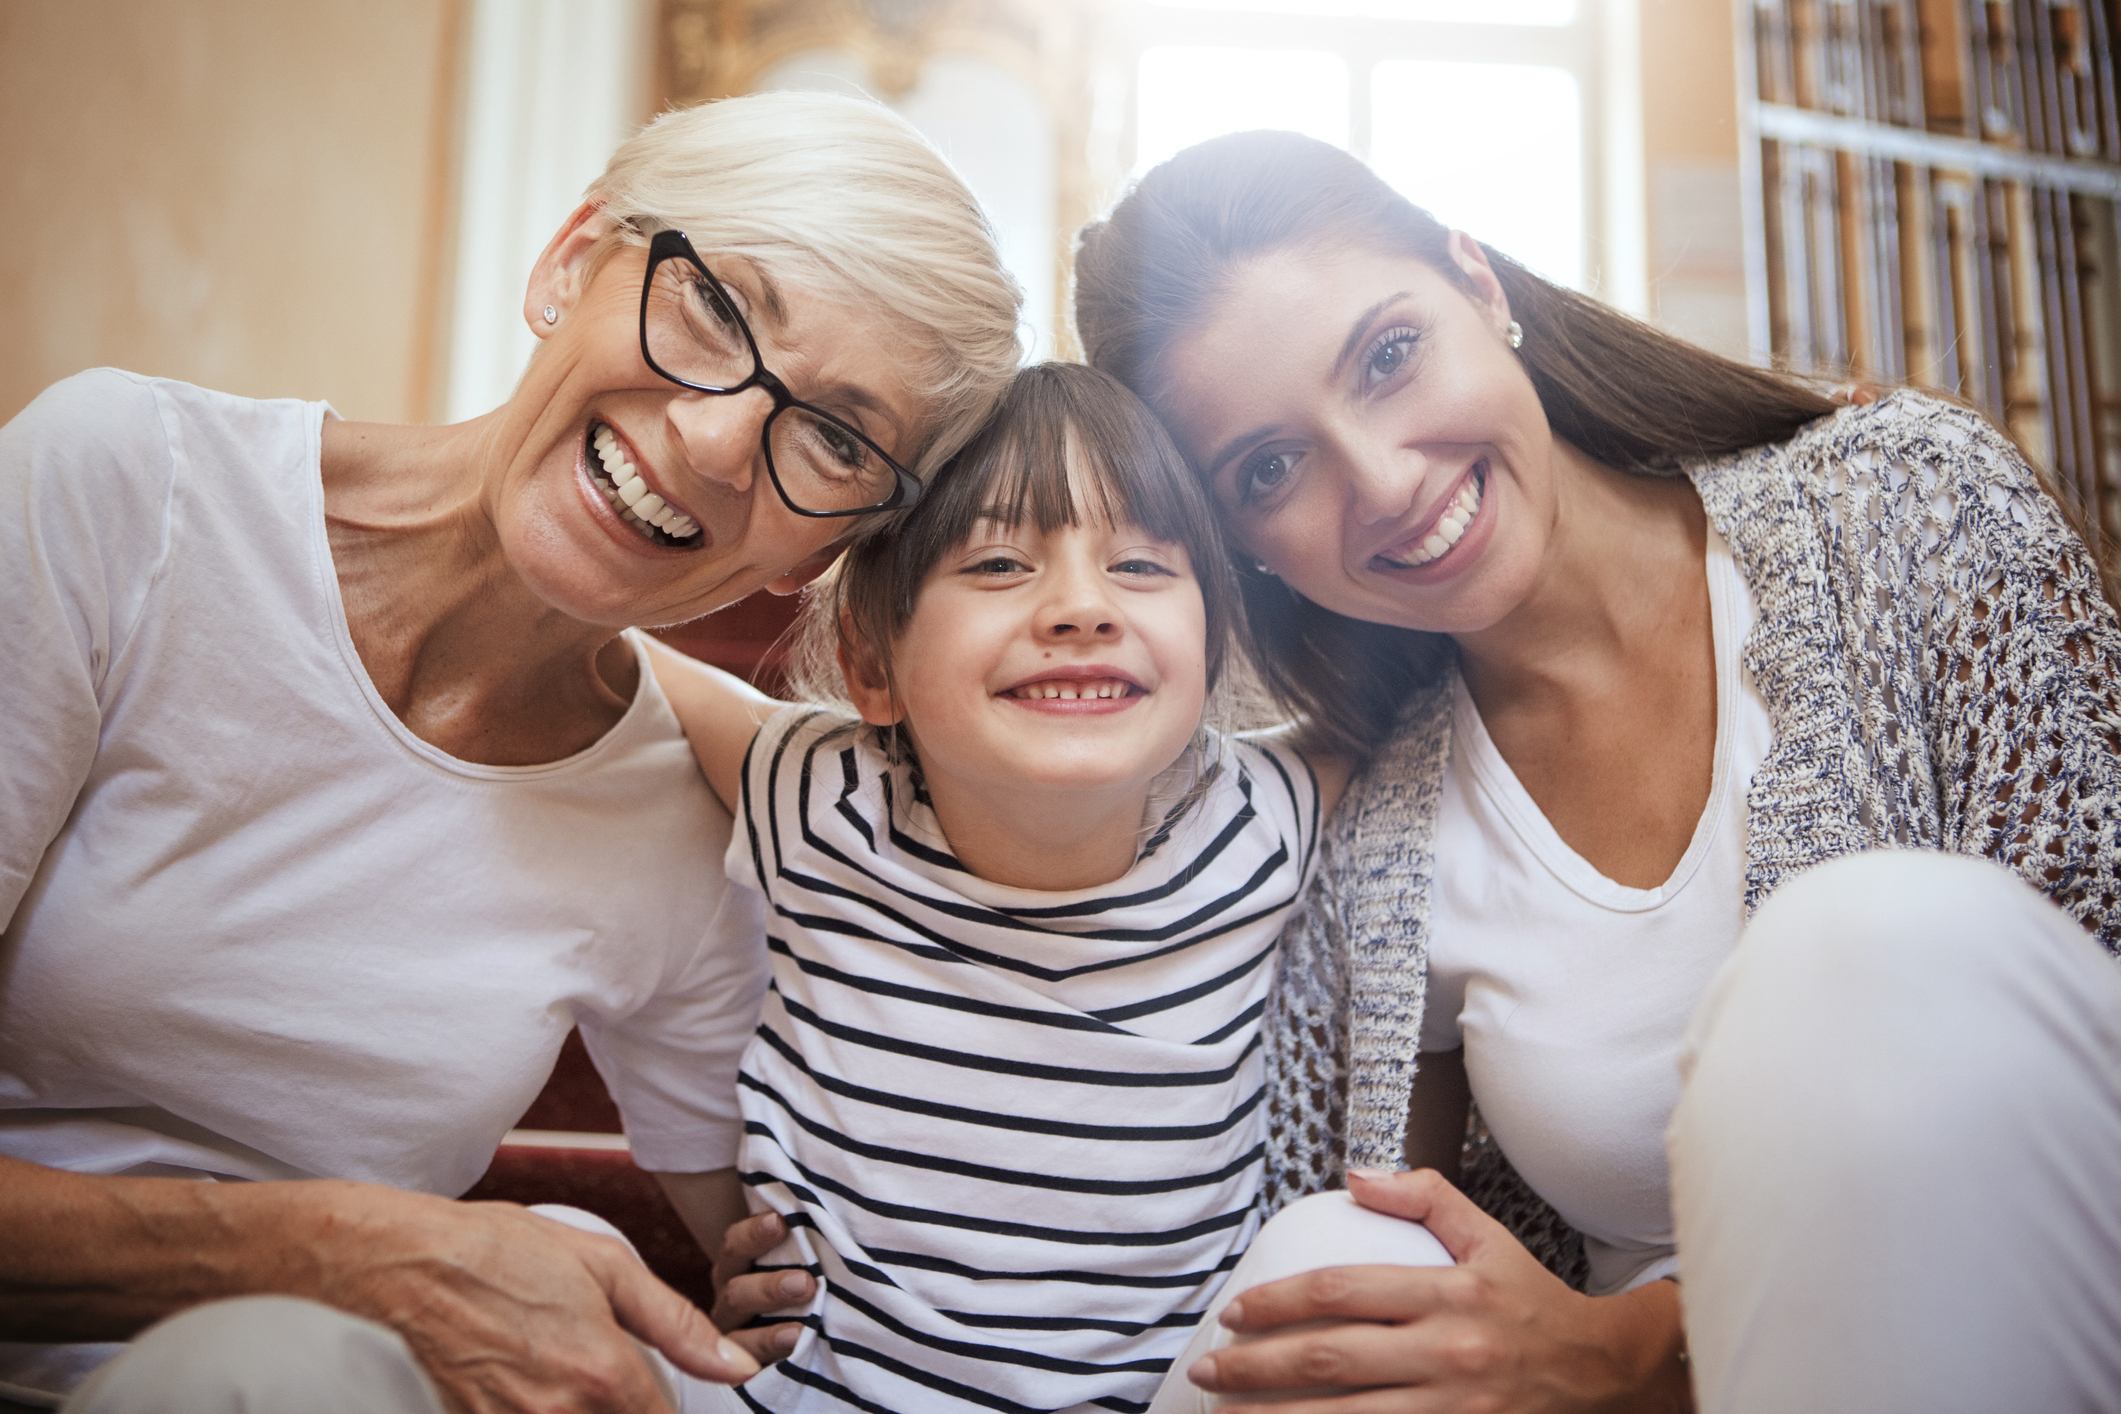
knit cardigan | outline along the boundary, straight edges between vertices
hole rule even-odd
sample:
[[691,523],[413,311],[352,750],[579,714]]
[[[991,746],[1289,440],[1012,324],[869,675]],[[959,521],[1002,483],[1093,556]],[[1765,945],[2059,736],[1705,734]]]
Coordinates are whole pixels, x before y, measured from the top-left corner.
[[[1742,653],[1772,716],[1774,744],[1747,791],[1746,917],[1781,884],[1813,865],[1860,850],[1905,846],[1983,855],[2005,862],[2078,919],[2111,950],[2121,950],[2121,631],[2090,556],[2013,446],[1976,412],[1904,391],[1815,421],[1791,439],[1687,467],[1710,520],[1729,544],[1758,611]],[[1451,669],[1406,704],[1396,729],[1353,782],[1329,825],[1316,884],[1285,932],[1268,1018],[1269,1207],[1339,1184],[1346,1166],[1400,1168],[1425,997],[1437,815],[1450,751]],[[1475,1119],[1465,1188],[1563,1276],[1581,1284],[1580,1240],[1508,1168]]]

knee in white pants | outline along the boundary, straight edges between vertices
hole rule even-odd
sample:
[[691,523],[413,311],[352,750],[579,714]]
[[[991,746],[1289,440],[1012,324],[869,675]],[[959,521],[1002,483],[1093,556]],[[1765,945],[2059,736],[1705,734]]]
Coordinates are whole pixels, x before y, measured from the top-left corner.
[[2121,1389],[2121,1211],[2104,1176],[2121,1170],[2121,973],[2080,925],[2002,865],[1974,857],[1898,851],[1844,857],[1790,882],[1759,911],[1693,1019],[1681,1064],[1686,1084],[1666,1138],[1697,1396],[1706,1410],[1939,1411],[2108,1408],[2083,1392]]
[[435,1389],[395,1331],[320,1304],[288,1297],[260,1296],[208,1303],[167,1319],[144,1333],[123,1353],[97,1371],[63,1406],[64,1414],[342,1414],[443,1414]]
[[[1223,1398],[1198,1389],[1185,1378],[1185,1371],[1204,1354],[1261,1338],[1234,1334],[1219,1322],[1223,1309],[1246,1290],[1312,1271],[1341,1266],[1378,1265],[1445,1267],[1456,1265],[1447,1250],[1423,1225],[1363,1208],[1345,1190],[1311,1195],[1284,1208],[1262,1228],[1209,1307],[1184,1353],[1174,1362],[1151,1407],[1150,1414],[1207,1414],[1222,1407]],[[1343,1394],[1346,1390],[1321,1388],[1231,1397],[1233,1401],[1251,1404],[1278,1403]],[[1280,1328],[1274,1335],[1290,1334],[1301,1328]]]

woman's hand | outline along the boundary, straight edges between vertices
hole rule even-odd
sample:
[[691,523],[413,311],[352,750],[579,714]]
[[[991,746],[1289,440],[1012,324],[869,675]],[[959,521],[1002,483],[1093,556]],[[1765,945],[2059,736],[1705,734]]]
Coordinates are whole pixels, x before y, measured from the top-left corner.
[[[1188,1373],[1195,1385],[1223,1395],[1228,1414],[1247,1409],[1244,1393],[1323,1386],[1347,1387],[1346,1396],[1271,1405],[1271,1414],[1385,1414],[1389,1411],[1690,1410],[1675,1286],[1662,1281],[1615,1298],[1589,1298],[1566,1288],[1504,1229],[1431,1169],[1395,1175],[1359,1171],[1349,1174],[1350,1192],[1367,1208],[1425,1224],[1460,1264],[1456,1268],[1346,1267],[1316,1271],[1242,1292],[1224,1309],[1223,1323],[1249,1340],[1202,1358]],[[1342,1324],[1277,1336],[1275,1328],[1324,1320]]]
[[0,1157],[0,1333],[10,1340],[124,1340],[169,1314],[223,1298],[262,1294],[303,1296],[396,1330],[456,1414],[526,1414],[530,1410],[593,1414],[667,1410],[634,1338],[660,1350],[678,1367],[707,1381],[734,1382],[756,1371],[756,1363],[718,1333],[696,1307],[655,1278],[619,1240],[582,1232],[508,1204],[470,1204],[368,1184],[343,1181],[224,1183],[80,1175]]
[[357,1184],[317,1185],[336,1189],[326,1224],[297,1253],[288,1288],[393,1328],[402,1336],[452,1412],[510,1414],[516,1411],[660,1411],[667,1408],[633,1339],[661,1351],[677,1367],[706,1381],[733,1382],[756,1372],[755,1362],[718,1332],[695,1306],[656,1278],[620,1240],[568,1227],[508,1203],[461,1204]]
[[730,1225],[719,1249],[712,1272],[717,1299],[710,1319],[761,1364],[770,1363],[792,1352],[804,1327],[796,1320],[756,1328],[747,1324],[757,1317],[807,1303],[816,1286],[810,1273],[800,1270],[754,1272],[753,1265],[787,1236],[786,1224],[779,1215],[768,1211]]

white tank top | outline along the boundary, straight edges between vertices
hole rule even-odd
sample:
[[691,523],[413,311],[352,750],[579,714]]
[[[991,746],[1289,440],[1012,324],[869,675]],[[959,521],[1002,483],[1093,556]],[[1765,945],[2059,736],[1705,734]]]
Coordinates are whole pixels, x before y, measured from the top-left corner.
[[1463,1047],[1471,1091],[1494,1137],[1525,1180],[1586,1237],[1593,1294],[1624,1290],[1676,1272],[1663,1133],[1680,1091],[1676,1060],[1684,1029],[1708,981],[1735,945],[1743,920],[1747,787],[1773,741],[1768,709],[1739,654],[1755,616],[1750,594],[1721,536],[1711,527],[1707,555],[1717,686],[1716,746],[1710,798],[1683,858],[1665,884],[1648,890],[1624,886],[1601,874],[1563,842],[1498,752],[1461,680],[1455,694],[1452,755],[1442,789],[1423,1051]]

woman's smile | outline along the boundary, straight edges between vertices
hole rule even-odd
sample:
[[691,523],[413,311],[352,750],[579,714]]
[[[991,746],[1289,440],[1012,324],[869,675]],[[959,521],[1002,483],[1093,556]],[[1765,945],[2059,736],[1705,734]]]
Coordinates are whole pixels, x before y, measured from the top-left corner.
[[712,538],[695,518],[669,494],[667,484],[627,438],[609,423],[592,417],[577,460],[577,480],[596,493],[586,497],[601,523],[623,544],[633,549],[690,552],[707,547]]
[[1496,498],[1489,494],[1490,461],[1483,455],[1465,473],[1440,507],[1420,527],[1371,557],[1370,568],[1407,584],[1427,584],[1450,578],[1473,564],[1491,537],[1496,516],[1493,507]]
[[699,522],[681,507],[646,462],[611,424],[592,419],[586,447],[590,475],[600,493],[625,524],[651,543],[676,548],[698,548],[706,541]]

